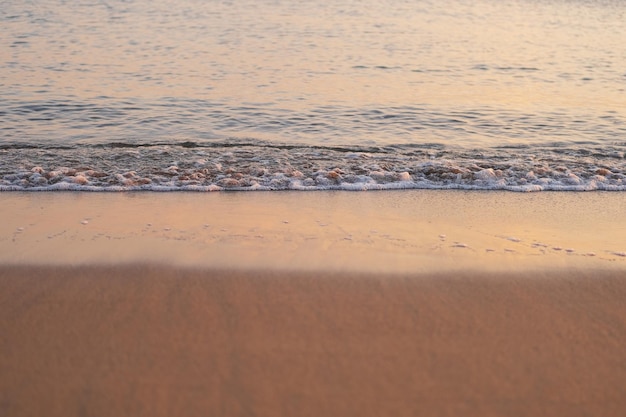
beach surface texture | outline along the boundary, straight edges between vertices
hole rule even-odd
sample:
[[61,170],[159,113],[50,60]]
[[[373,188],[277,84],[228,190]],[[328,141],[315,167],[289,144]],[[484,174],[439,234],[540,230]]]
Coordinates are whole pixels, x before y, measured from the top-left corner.
[[623,193],[536,193],[416,191],[383,192],[167,193],[2,193],[0,199],[0,416],[511,416],[623,416],[626,408],[626,225],[620,219],[626,209]]

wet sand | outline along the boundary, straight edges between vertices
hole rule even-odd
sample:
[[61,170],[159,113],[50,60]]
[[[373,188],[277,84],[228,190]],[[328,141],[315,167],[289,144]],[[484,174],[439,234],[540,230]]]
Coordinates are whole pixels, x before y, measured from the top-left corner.
[[1,193],[0,256],[0,415],[5,416],[234,416],[351,415],[506,416],[622,416],[626,407],[626,277],[623,213],[625,198],[620,193],[552,194],[390,192],[386,193],[261,193],[228,195]]
[[245,270],[271,269],[374,272],[387,273],[445,272],[470,269],[502,271],[565,268],[626,270],[626,193],[531,193],[440,191],[388,191],[384,192],[250,192],[228,193],[0,193],[0,264],[78,265],[163,262],[170,265]]

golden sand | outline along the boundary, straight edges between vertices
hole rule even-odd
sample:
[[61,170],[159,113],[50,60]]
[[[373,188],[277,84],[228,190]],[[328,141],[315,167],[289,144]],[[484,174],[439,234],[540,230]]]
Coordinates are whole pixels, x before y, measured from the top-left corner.
[[86,194],[1,193],[0,256],[0,416],[355,416],[588,416],[623,416],[626,404],[626,264],[623,215],[625,199],[621,193],[512,194],[508,193],[387,192],[383,193]]
[[161,262],[182,266],[247,269],[328,270],[370,272],[437,272],[468,269],[509,271],[543,268],[626,269],[626,223],[622,220],[626,209],[626,196],[622,193],[545,193],[525,194],[501,192],[391,191],[387,192],[297,192],[177,193],[0,193],[0,264],[71,264]]
[[8,416],[176,416],[322,416],[503,416],[622,416],[626,406],[626,280],[614,273],[561,273],[429,275],[424,276],[312,273],[212,271],[139,265],[123,267],[0,267],[0,414]]

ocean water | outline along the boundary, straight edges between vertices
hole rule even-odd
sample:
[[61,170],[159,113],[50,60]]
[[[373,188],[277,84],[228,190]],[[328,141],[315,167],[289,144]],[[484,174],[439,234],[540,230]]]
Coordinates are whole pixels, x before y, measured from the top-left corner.
[[497,189],[519,191],[564,190],[626,190],[626,0],[341,0],[322,2],[299,0],[151,0],[33,0],[3,3],[0,13],[0,191],[23,190],[297,190],[340,189],[353,190],[413,188],[456,189]]

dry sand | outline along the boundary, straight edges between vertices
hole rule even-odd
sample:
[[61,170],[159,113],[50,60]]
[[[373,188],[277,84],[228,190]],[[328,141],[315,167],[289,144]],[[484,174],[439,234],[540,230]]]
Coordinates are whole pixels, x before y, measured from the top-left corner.
[[567,273],[522,275],[396,276],[270,272],[224,272],[138,265],[127,267],[0,268],[0,351],[0,416],[380,416],[589,416],[623,416],[626,406],[626,279],[606,272],[571,278]]
[[382,193],[90,194],[0,193],[0,416],[384,416],[530,416],[623,416],[626,408],[626,265],[623,215],[626,197],[619,193],[555,194],[392,192]]

